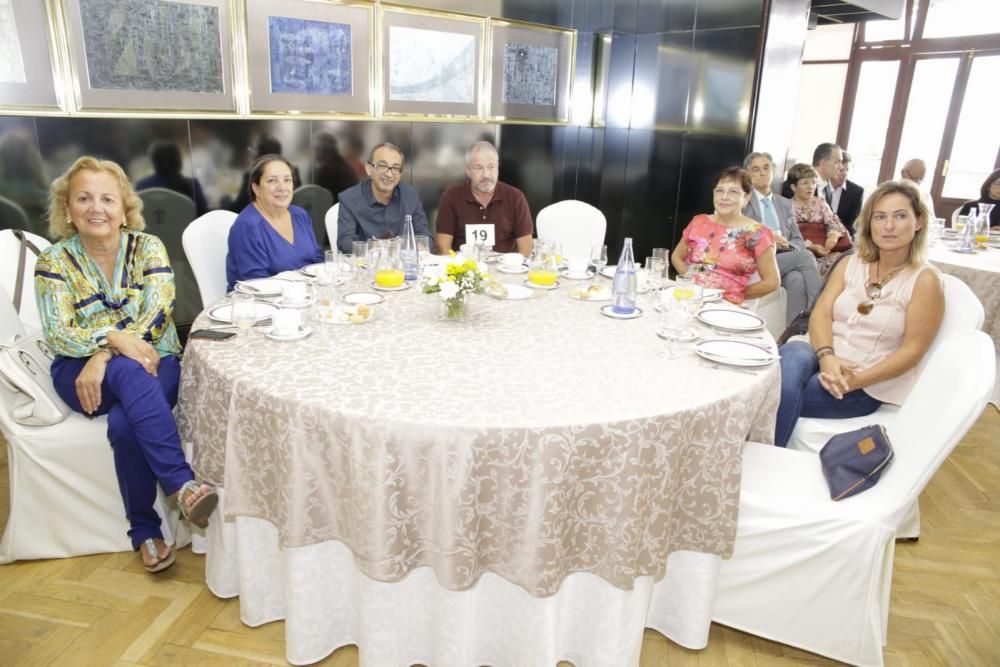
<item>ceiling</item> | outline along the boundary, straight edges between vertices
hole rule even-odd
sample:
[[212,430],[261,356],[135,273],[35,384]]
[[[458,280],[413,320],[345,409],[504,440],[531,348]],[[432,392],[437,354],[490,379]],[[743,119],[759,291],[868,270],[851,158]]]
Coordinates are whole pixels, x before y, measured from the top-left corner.
[[902,15],[904,0],[856,0],[852,2],[846,2],[839,0],[811,0],[811,10],[810,23],[814,20],[817,25],[851,23],[856,23],[871,20],[898,19]]

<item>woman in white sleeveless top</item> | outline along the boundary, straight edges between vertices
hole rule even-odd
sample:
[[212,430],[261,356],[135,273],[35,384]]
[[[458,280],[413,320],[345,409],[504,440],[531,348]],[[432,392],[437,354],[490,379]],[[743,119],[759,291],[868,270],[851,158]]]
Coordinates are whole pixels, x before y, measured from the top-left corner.
[[884,403],[901,404],[915,383],[919,365],[940,327],[944,309],[943,287],[939,273],[926,262],[929,213],[915,185],[905,181],[883,183],[868,198],[856,223],[856,253],[837,265],[814,306],[809,323],[808,340],[794,338],[781,348],[782,390],[776,425],[776,444],[785,447],[800,416],[834,419],[869,415]]

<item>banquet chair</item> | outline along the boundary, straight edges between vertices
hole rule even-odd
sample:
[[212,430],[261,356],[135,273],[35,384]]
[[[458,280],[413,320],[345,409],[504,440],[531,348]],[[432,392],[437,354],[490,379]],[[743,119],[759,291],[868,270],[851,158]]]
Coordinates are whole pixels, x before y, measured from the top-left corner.
[[228,234],[238,214],[228,211],[216,210],[207,212],[190,223],[185,229],[182,235],[182,245],[197,284],[203,306],[207,307],[225,295],[227,283],[226,276],[226,258],[228,250]]
[[324,187],[313,184],[304,184],[294,190],[292,204],[302,207],[309,213],[312,221],[314,234],[319,245],[324,247],[324,235],[326,234],[325,219],[326,212],[333,206],[333,195]]
[[[826,419],[803,417],[799,419],[787,445],[789,449],[817,454],[832,436],[874,424],[881,424],[887,426],[894,421],[901,410],[900,406],[886,404],[881,406],[873,413],[867,416],[843,419]],[[925,358],[929,359],[932,350],[952,334],[959,331],[981,329],[985,316],[983,306],[969,287],[959,279],[947,274],[942,274],[945,300],[945,311],[939,331]],[[916,502],[905,520],[901,523],[898,537],[913,539],[920,535],[919,508]],[[924,382],[924,371],[922,371],[917,383]]]
[[141,190],[136,193],[143,202],[143,216],[146,223],[145,232],[157,236],[165,245],[174,275],[176,294],[176,303],[173,313],[175,323],[184,324],[191,323],[202,309],[202,304],[191,268],[182,248],[182,235],[185,228],[196,216],[194,203],[192,199],[176,191],[165,188],[156,187]]
[[[14,422],[10,415],[16,395],[0,382],[0,430],[6,443],[9,480],[9,516],[0,544],[0,564],[27,559],[58,558],[130,550],[129,529],[115,475],[112,451],[106,436],[107,420],[105,416],[90,418],[74,412],[61,422],[47,426],[27,426]],[[179,524],[179,512],[172,503],[168,505],[160,490],[155,508],[163,520],[162,528],[165,541],[181,546],[191,541],[186,524]],[[19,328],[11,324],[20,320],[3,285],[0,289],[0,317],[5,343],[10,341],[9,334]],[[33,281],[29,277],[24,289],[24,298],[34,301]],[[10,267],[10,254],[5,251],[0,254],[0,263]]]
[[0,230],[5,229],[18,229],[27,230],[30,228],[27,214],[23,208],[15,202],[0,195]]
[[[0,258],[4,259],[0,265],[0,285],[8,296],[7,301],[12,299],[16,286],[19,246],[19,242],[11,229],[0,230]],[[19,318],[27,331],[37,331],[41,329],[41,325],[33,290],[27,283],[33,278],[36,259],[34,253],[28,250],[25,257],[24,277],[25,285],[23,289],[19,312]],[[25,238],[32,242],[40,252],[50,245],[49,241],[30,232],[24,232]]]
[[721,565],[713,620],[729,627],[855,665],[880,667],[886,638],[895,541],[898,527],[930,479],[981,414],[995,379],[993,340],[979,330],[953,331],[930,352],[923,376],[886,431],[897,453],[875,487],[841,501],[832,501],[817,458],[807,453],[751,442],[744,445],[739,519],[733,557]]
[[339,209],[339,202],[329,208],[325,215],[325,224],[327,236],[330,246],[333,250],[337,250],[338,223]]
[[598,209],[584,202],[576,200],[564,200],[545,207],[537,214],[537,236],[539,240],[553,240],[561,242],[563,255],[567,257],[590,256],[592,247],[604,244],[606,229],[606,220],[604,214]]

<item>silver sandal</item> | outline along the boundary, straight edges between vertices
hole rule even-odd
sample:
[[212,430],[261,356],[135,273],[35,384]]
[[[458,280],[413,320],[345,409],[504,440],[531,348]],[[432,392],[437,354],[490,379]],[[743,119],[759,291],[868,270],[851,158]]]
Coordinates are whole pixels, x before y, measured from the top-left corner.
[[195,480],[190,480],[182,486],[177,495],[180,510],[185,519],[199,528],[206,528],[208,524],[208,518],[215,509],[218,503],[218,496],[214,489],[200,496],[189,508],[185,501],[192,493],[199,493],[201,485]]
[[175,555],[173,549],[166,545],[167,553],[161,558],[159,551],[153,538],[148,538],[140,545],[140,550],[145,549],[148,554],[157,562],[152,565],[147,565],[143,559],[143,566],[148,573],[158,573],[167,569],[173,565],[175,561]]

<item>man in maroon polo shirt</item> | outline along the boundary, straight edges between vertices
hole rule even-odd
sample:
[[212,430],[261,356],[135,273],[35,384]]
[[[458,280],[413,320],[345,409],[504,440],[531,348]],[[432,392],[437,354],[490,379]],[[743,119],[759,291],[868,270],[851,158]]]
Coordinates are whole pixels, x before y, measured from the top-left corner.
[[449,250],[458,250],[466,241],[465,225],[470,224],[494,224],[495,243],[493,249],[498,252],[519,252],[526,256],[531,254],[533,226],[532,217],[526,198],[520,190],[498,180],[498,154],[494,146],[486,141],[479,141],[470,146],[466,154],[466,173],[469,181],[451,187],[444,192],[439,203],[436,226],[436,245],[440,254],[447,254]]

